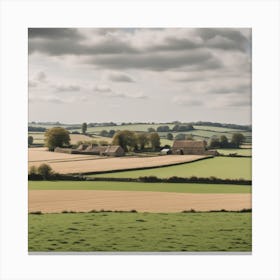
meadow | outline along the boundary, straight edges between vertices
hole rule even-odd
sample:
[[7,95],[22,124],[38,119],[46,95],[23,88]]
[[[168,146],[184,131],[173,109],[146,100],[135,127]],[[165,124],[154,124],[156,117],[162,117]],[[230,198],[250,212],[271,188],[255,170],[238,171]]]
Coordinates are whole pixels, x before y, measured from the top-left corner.
[[252,230],[251,213],[218,212],[198,213],[130,213],[100,212],[98,213],[87,213],[41,214],[42,215],[29,214],[28,231],[28,248],[29,252],[137,252],[219,252],[223,251],[232,252],[250,252],[252,249],[252,241],[251,232]]
[[218,157],[215,157],[195,162],[165,167],[145,169],[146,170],[137,170],[131,171],[115,172],[107,174],[103,174],[89,175],[91,177],[100,177],[123,178],[137,178],[145,176],[155,176],[159,178],[166,178],[174,176],[183,177],[189,177],[193,176],[202,177],[209,177],[213,176],[218,178],[227,179],[251,179],[251,158]]
[[30,190],[100,190],[123,191],[142,191],[165,192],[192,193],[251,193],[251,186],[245,185],[216,184],[202,184],[180,183],[152,183],[130,182],[119,182],[97,181],[29,181],[28,186]]

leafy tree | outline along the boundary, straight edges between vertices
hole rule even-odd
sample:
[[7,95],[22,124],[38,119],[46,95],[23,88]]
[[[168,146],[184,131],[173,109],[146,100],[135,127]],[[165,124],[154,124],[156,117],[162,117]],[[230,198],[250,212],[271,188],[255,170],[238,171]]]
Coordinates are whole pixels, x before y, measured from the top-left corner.
[[33,140],[34,140],[32,136],[28,136],[28,144],[29,146],[33,144]]
[[128,147],[131,149],[136,147],[137,143],[137,138],[134,132],[127,130],[121,130],[123,131],[118,131],[114,136],[112,141],[113,145],[117,145],[121,146],[124,150],[126,152],[128,151]]
[[50,149],[48,150],[53,150],[57,147],[61,147],[64,145],[69,145],[70,141],[69,131],[61,127],[52,127],[54,128],[48,129],[45,133],[45,145]]
[[85,134],[87,130],[87,123],[84,122],[82,125],[82,133]]
[[193,135],[191,134],[187,134],[185,137],[186,140],[193,140]]
[[220,147],[223,148],[227,148],[229,145],[228,138],[224,135],[223,134],[220,138]]
[[150,140],[147,134],[148,133],[138,133],[137,136],[137,142],[141,150],[143,150],[147,144],[148,144]]
[[175,140],[185,140],[186,139],[186,135],[182,133],[180,133],[175,136]]
[[234,147],[239,148],[241,144],[245,141],[245,136],[243,134],[239,133],[234,133],[232,136],[231,143]]
[[113,137],[116,131],[114,130],[110,130],[108,134],[109,137]]
[[210,141],[210,148],[220,148],[220,142],[218,137],[214,136],[213,136]]
[[173,140],[173,134],[171,133],[167,133],[167,139],[169,140]]
[[152,148],[154,151],[158,149],[160,146],[160,138],[158,134],[159,133],[154,132],[150,134],[150,140]]
[[37,174],[37,168],[35,166],[31,166],[29,170],[29,175],[32,175]]
[[157,127],[157,132],[166,132],[170,131],[169,126],[161,126]]
[[172,130],[175,131],[189,131],[194,129],[192,125],[190,124],[182,125],[176,124],[173,128]]
[[108,131],[107,130],[103,130],[100,132],[100,136],[104,137],[108,137]]
[[38,174],[42,176],[44,180],[48,179],[52,173],[52,169],[49,165],[45,164],[41,164],[38,168]]
[[150,133],[152,132],[156,132],[156,130],[154,128],[150,127],[150,129],[149,127],[147,131]]

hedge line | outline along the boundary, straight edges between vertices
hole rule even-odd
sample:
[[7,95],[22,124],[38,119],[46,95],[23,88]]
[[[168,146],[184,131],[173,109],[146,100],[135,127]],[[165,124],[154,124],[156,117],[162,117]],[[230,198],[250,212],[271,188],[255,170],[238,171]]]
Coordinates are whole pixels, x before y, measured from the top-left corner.
[[[188,178],[174,176],[169,178],[159,178],[155,176],[148,176],[136,178],[112,178],[108,177],[90,178],[82,176],[65,175],[59,174],[51,174],[46,180],[60,180],[83,181],[100,181],[123,182],[131,182],[154,183],[194,183],[217,184],[225,184],[248,185],[252,185],[252,180],[236,179],[224,179],[213,177],[206,178],[193,176]],[[42,176],[38,174],[32,174],[28,176],[28,180],[43,180]]]

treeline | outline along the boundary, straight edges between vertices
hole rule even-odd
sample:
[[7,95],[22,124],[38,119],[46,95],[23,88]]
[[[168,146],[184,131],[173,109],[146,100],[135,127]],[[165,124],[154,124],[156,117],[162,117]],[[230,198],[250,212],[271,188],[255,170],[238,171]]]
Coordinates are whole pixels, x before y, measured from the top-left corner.
[[31,132],[45,132],[46,130],[46,128],[42,127],[40,127],[28,126],[28,131]]
[[240,146],[245,140],[246,139],[244,135],[240,133],[234,133],[230,141],[228,139],[225,135],[221,135],[220,138],[216,136],[212,137],[208,146],[211,148],[239,148]]
[[246,130],[250,131],[252,130],[252,126],[250,125],[246,125],[228,124],[224,123],[212,122],[199,121],[197,122],[192,122],[189,124],[200,126],[207,126],[218,127],[234,129]]
[[[177,124],[172,128],[171,128],[167,125],[165,125],[157,127],[156,131],[159,132],[171,132],[169,131],[176,132],[184,132],[194,130],[193,126],[190,124]],[[154,130],[155,131],[153,128],[148,128],[148,131]]]

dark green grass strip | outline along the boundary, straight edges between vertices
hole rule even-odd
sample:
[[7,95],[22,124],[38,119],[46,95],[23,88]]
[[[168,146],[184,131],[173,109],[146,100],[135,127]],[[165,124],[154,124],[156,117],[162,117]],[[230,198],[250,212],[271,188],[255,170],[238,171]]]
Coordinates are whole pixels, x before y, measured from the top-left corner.
[[180,252],[184,251],[191,252],[219,252],[223,251],[232,252],[248,252],[252,251],[251,213],[166,213],[101,213],[52,214],[29,215],[29,227],[28,246],[30,252]]
[[191,193],[251,193],[251,186],[245,185],[214,184],[180,183],[152,183],[130,182],[120,182],[86,181],[29,181],[29,190],[105,190],[128,191],[145,191],[168,192]]

